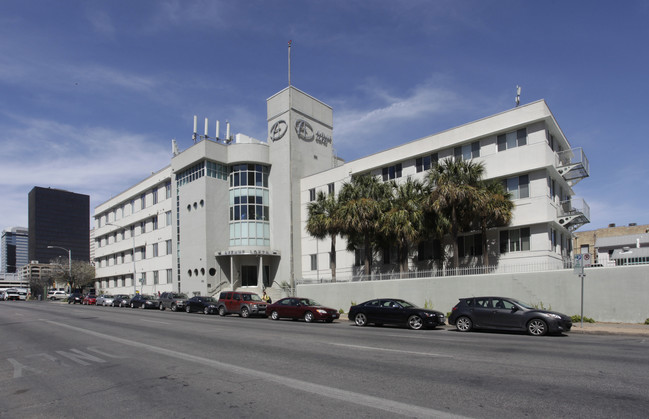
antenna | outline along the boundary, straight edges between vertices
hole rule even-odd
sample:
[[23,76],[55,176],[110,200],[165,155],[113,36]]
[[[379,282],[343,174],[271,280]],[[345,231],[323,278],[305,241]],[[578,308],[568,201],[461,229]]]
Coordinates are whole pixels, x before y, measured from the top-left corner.
[[517,94],[515,99],[516,107],[518,107],[520,103],[521,86],[516,85],[516,94]]
[[194,119],[193,134],[192,138],[195,143],[197,139],[197,117],[198,116],[194,115]]
[[291,53],[291,48],[292,40],[289,40],[288,43],[288,85],[291,86],[291,56],[290,51]]
[[172,152],[173,156],[175,156],[179,154],[178,146],[175,138],[173,139],[172,140]]

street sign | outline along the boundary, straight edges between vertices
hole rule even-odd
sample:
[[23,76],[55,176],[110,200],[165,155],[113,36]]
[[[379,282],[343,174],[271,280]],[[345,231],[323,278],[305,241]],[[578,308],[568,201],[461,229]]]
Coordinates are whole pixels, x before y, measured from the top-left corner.
[[583,262],[583,266],[586,267],[590,267],[591,265],[591,255],[588,253],[582,255]]
[[574,257],[574,264],[573,262],[574,273],[579,274],[581,274],[583,270],[583,261],[582,254],[575,254]]

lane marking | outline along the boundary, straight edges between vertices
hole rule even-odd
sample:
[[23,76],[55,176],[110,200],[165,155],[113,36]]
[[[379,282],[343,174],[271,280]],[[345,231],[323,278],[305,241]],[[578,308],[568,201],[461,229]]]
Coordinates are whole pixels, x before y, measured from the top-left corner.
[[130,340],[106,335],[90,330],[46,320],[47,323],[74,331],[76,333],[83,333],[115,342],[120,344],[142,349],[159,354],[185,361],[191,361],[201,365],[207,366],[237,374],[261,379],[279,384],[293,389],[331,398],[346,402],[402,415],[426,418],[463,418],[463,416],[455,415],[444,411],[412,405],[395,401],[317,384],[225,363],[214,360]]
[[420,352],[399,350],[395,349],[383,348],[367,346],[356,345],[335,343],[328,343],[331,345],[351,348],[356,349],[370,350],[399,353],[403,354],[407,354],[423,356],[440,357],[451,358],[455,358],[454,356],[450,355],[439,354],[426,352]]

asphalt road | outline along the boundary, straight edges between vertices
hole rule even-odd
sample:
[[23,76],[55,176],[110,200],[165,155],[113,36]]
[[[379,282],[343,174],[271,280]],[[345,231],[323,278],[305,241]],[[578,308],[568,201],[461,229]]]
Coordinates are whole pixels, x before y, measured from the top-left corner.
[[419,417],[459,417],[492,418],[550,417],[595,418],[647,417],[649,410],[649,340],[643,337],[572,335],[541,337],[502,333],[460,333],[448,330],[413,331],[394,327],[357,327],[346,321],[329,324],[308,324],[291,320],[247,319],[165,311],[71,305],[48,302],[0,302],[0,418],[106,417],[219,417],[308,418],[325,416],[342,418]]

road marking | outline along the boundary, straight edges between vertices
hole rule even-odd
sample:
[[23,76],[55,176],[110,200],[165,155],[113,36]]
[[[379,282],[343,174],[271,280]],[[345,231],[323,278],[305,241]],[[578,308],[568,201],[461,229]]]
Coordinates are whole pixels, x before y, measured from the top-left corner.
[[365,346],[346,344],[333,343],[329,343],[330,345],[346,347],[356,349],[371,350],[389,352],[394,352],[398,353],[425,356],[439,357],[454,358],[454,356],[434,353],[425,352],[421,352],[407,351],[392,349],[375,347]]
[[157,321],[155,320],[141,319],[141,321],[146,322],[162,324],[168,325],[170,324],[169,322]]
[[22,364],[12,358],[8,358],[7,360],[11,363],[14,368],[14,373],[13,378],[19,378],[23,377],[23,370],[27,371],[31,371],[36,374],[37,374],[41,373],[37,370],[28,366]]
[[115,342],[120,344],[142,349],[185,361],[190,361],[207,366],[237,374],[250,376],[279,384],[293,389],[331,398],[400,415],[430,418],[462,418],[462,416],[454,415],[444,411],[417,406],[383,398],[376,397],[341,389],[329,387],[291,378],[224,363],[214,360],[151,345],[100,333],[90,330],[46,320],[47,323],[72,330],[76,333],[83,333]]

